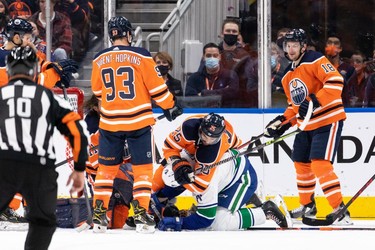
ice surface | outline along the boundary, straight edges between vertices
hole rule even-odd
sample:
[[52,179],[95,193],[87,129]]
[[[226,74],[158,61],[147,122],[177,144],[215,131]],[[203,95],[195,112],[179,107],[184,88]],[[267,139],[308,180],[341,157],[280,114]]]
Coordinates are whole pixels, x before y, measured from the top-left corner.
[[[359,230],[322,231],[316,230],[294,230],[282,231],[270,230],[226,232],[200,231],[166,232],[157,231],[153,234],[139,234],[134,231],[116,230],[109,230],[104,234],[95,234],[90,230],[82,233],[78,233],[73,229],[58,229],[55,233],[50,246],[50,250],[103,250],[111,249],[164,250],[191,250],[195,249],[199,250],[203,249],[212,250],[248,250],[246,249],[263,250],[305,250],[338,249],[342,250],[367,249],[373,249],[375,241],[375,231]],[[22,250],[27,232],[4,231],[0,231],[0,250]],[[375,221],[365,221],[359,220],[354,222],[353,228],[366,227],[375,228]],[[276,224],[268,220],[264,227],[275,227]],[[307,227],[298,223],[293,226],[306,228]]]

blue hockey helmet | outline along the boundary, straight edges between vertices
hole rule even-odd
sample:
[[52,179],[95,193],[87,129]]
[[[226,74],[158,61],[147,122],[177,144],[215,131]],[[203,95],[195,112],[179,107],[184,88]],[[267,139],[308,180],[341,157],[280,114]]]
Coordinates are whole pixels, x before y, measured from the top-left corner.
[[12,39],[15,34],[23,35],[27,33],[27,34],[31,34],[33,29],[32,25],[27,20],[20,18],[15,18],[9,20],[6,26],[6,34],[8,38],[8,39]]
[[[205,144],[216,144],[221,138],[221,136],[225,129],[225,122],[224,117],[214,113],[210,113],[204,117],[200,125],[200,133],[199,135],[201,140],[208,142],[208,140],[210,142]],[[203,133],[205,138],[203,138],[202,133]]]
[[307,37],[306,32],[302,29],[292,29],[292,30],[286,33],[285,36],[284,43],[288,42],[289,41],[300,42],[301,45],[307,44]]
[[112,17],[108,22],[108,31],[109,37],[111,40],[112,41],[115,39],[123,37],[127,37],[127,33],[130,32],[130,35],[133,36],[133,29],[131,24],[129,20],[126,18],[122,16],[115,16],[117,17]]

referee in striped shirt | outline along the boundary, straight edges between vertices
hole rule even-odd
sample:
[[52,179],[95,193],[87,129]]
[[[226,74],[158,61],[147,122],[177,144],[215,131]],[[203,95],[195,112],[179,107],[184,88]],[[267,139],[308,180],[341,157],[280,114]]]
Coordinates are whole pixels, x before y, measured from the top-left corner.
[[16,193],[21,193],[28,204],[29,211],[26,217],[29,223],[29,229],[25,244],[25,249],[48,249],[56,226],[57,176],[55,169],[55,152],[52,139],[55,127],[65,136],[73,148],[74,162],[74,170],[70,176],[67,184],[72,183],[71,193],[83,190],[85,163],[88,157],[88,133],[84,122],[77,113],[73,112],[69,103],[56,95],[50,90],[36,83],[36,78],[38,71],[38,64],[35,52],[29,47],[19,47],[12,50],[7,59],[7,70],[9,78],[8,85],[0,88],[0,212],[6,208]]

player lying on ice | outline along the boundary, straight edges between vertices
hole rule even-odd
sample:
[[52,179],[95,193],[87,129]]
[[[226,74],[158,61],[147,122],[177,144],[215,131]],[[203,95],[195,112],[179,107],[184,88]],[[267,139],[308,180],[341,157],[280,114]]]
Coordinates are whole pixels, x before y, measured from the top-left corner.
[[[261,207],[247,208],[246,204],[254,193],[257,187],[257,174],[249,161],[244,155],[237,158],[233,157],[240,152],[236,149],[241,143],[234,132],[231,124],[220,115],[211,113],[205,116],[199,115],[189,117],[176,130],[169,134],[164,143],[163,152],[166,159],[162,165],[156,171],[154,177],[152,198],[162,216],[158,225],[159,230],[168,231],[180,231],[184,229],[193,230],[200,229],[223,230],[238,230],[247,228],[257,225],[264,224],[267,218],[273,220],[281,227],[288,227],[288,223],[284,215],[273,201],[266,201]],[[168,201],[179,195],[186,190],[191,191],[197,203],[197,210],[193,213],[186,217],[181,217],[176,213],[169,213],[175,209],[164,208],[169,214],[163,213],[163,206],[168,206]],[[206,167],[232,156],[234,159],[211,168]]]

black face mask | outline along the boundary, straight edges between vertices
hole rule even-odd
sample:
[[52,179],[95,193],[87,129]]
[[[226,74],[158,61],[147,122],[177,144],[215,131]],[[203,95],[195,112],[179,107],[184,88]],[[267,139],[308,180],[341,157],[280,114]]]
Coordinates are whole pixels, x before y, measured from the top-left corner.
[[169,70],[169,66],[163,65],[159,65],[158,68],[162,76],[166,75],[167,74]]
[[224,34],[224,41],[228,46],[232,46],[236,44],[237,43],[238,35],[226,34]]
[[285,39],[284,35],[283,37],[280,38],[276,40],[276,43],[281,50],[283,50],[283,43]]

